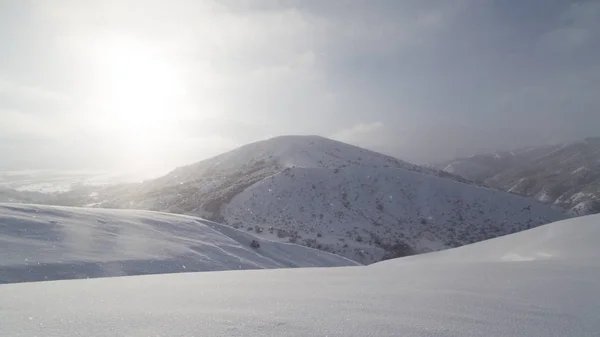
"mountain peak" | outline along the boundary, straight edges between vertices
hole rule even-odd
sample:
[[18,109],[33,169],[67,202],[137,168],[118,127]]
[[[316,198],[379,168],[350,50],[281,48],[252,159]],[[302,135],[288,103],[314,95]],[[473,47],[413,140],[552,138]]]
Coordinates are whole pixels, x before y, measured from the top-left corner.
[[305,142],[326,141],[335,142],[335,141],[320,135],[279,135],[281,136],[277,136],[269,138],[263,141],[274,141],[295,142]]
[[243,168],[274,167],[283,168],[292,167],[338,169],[351,166],[389,167],[394,167],[412,170],[422,170],[417,166],[383,154],[320,136],[312,135],[284,135],[248,144],[218,156],[175,170],[179,175],[183,170],[191,174],[202,175],[206,169],[213,170],[219,170],[224,172],[245,170]]

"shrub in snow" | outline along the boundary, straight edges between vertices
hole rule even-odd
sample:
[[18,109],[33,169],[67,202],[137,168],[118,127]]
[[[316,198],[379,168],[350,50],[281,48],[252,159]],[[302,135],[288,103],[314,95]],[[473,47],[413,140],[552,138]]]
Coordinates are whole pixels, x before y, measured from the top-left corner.
[[381,245],[387,252],[383,259],[389,259],[407,256],[413,255],[416,253],[411,246],[406,243],[402,241],[396,241],[396,243],[392,245]]
[[286,231],[282,229],[277,229],[277,236],[280,238],[288,237],[289,235],[290,234]]
[[250,244],[250,247],[254,249],[256,249],[260,248],[260,243],[256,240],[252,240]]

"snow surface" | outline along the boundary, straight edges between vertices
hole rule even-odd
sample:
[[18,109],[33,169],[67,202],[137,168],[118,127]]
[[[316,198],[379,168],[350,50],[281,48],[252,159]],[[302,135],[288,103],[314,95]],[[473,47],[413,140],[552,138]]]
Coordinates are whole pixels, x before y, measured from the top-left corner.
[[582,201],[578,203],[570,209],[568,211],[569,214],[573,216],[577,216],[589,214],[595,211],[596,210],[595,208],[594,201],[590,200],[585,200],[587,201]]
[[517,233],[460,247],[435,254],[427,254],[414,257],[408,257],[402,260],[407,262],[412,259],[416,262],[421,263],[425,260],[431,259],[437,262],[460,263],[517,261],[551,261],[574,265],[590,264],[600,266],[596,260],[600,249],[597,244],[600,234],[600,215],[578,217],[556,222]]
[[0,336],[310,336],[457,336],[515,337],[582,336],[597,336],[600,329],[600,246],[600,216],[588,216],[547,225],[519,233],[446,251],[387,261],[364,267],[245,271],[194,273],[0,285]]
[[541,190],[535,197],[535,199],[539,200],[541,202],[546,203],[550,203],[555,200],[549,195],[547,190],[543,189],[545,190]]
[[519,181],[508,189],[508,192],[512,193],[516,193],[520,188],[521,184],[525,181],[525,178],[520,178]]
[[580,192],[576,192],[578,193],[573,194],[569,199],[570,202],[575,204],[580,202],[589,197],[591,193]]
[[586,166],[582,166],[576,169],[577,170],[572,171],[572,174],[577,174],[581,172],[585,172],[589,170],[588,169]]
[[[235,229],[198,218],[149,211],[94,209],[12,204],[0,204],[0,283],[47,280],[180,272],[292,267],[315,267],[356,265],[356,263],[339,256],[297,245],[269,241]],[[252,240],[256,240],[260,245],[256,250],[250,247]]]

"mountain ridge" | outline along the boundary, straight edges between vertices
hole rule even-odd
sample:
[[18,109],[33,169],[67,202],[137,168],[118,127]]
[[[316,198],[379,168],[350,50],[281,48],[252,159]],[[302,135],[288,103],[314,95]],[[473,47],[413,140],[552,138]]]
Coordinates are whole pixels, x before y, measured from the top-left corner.
[[581,215],[592,214],[600,212],[600,137],[589,137],[579,141],[561,144],[536,147],[512,151],[505,151],[460,158],[433,166],[451,173],[461,175],[468,179],[478,180],[491,187],[520,195],[534,198],[542,202],[560,207],[571,215]]
[[362,263],[370,263],[388,258],[449,248],[529,228],[564,218],[561,213],[537,202],[475,185],[466,179],[434,169],[417,166],[379,153],[317,136],[284,136],[246,145],[218,156],[173,170],[165,176],[139,184],[117,186],[99,191],[95,197],[70,197],[83,205],[114,208],[135,208],[195,215],[254,232],[271,239],[292,242],[338,254]]

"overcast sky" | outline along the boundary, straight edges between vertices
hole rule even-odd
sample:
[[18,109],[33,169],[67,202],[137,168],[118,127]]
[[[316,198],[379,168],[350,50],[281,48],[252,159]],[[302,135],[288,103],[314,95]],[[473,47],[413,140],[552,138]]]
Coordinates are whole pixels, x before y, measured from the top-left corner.
[[388,153],[418,164],[485,151],[600,136],[600,1],[535,0],[343,1],[228,0],[220,1],[168,1],[144,0],[54,1],[0,0],[0,165],[6,168],[167,168],[190,163],[249,142],[285,134],[318,134]]

